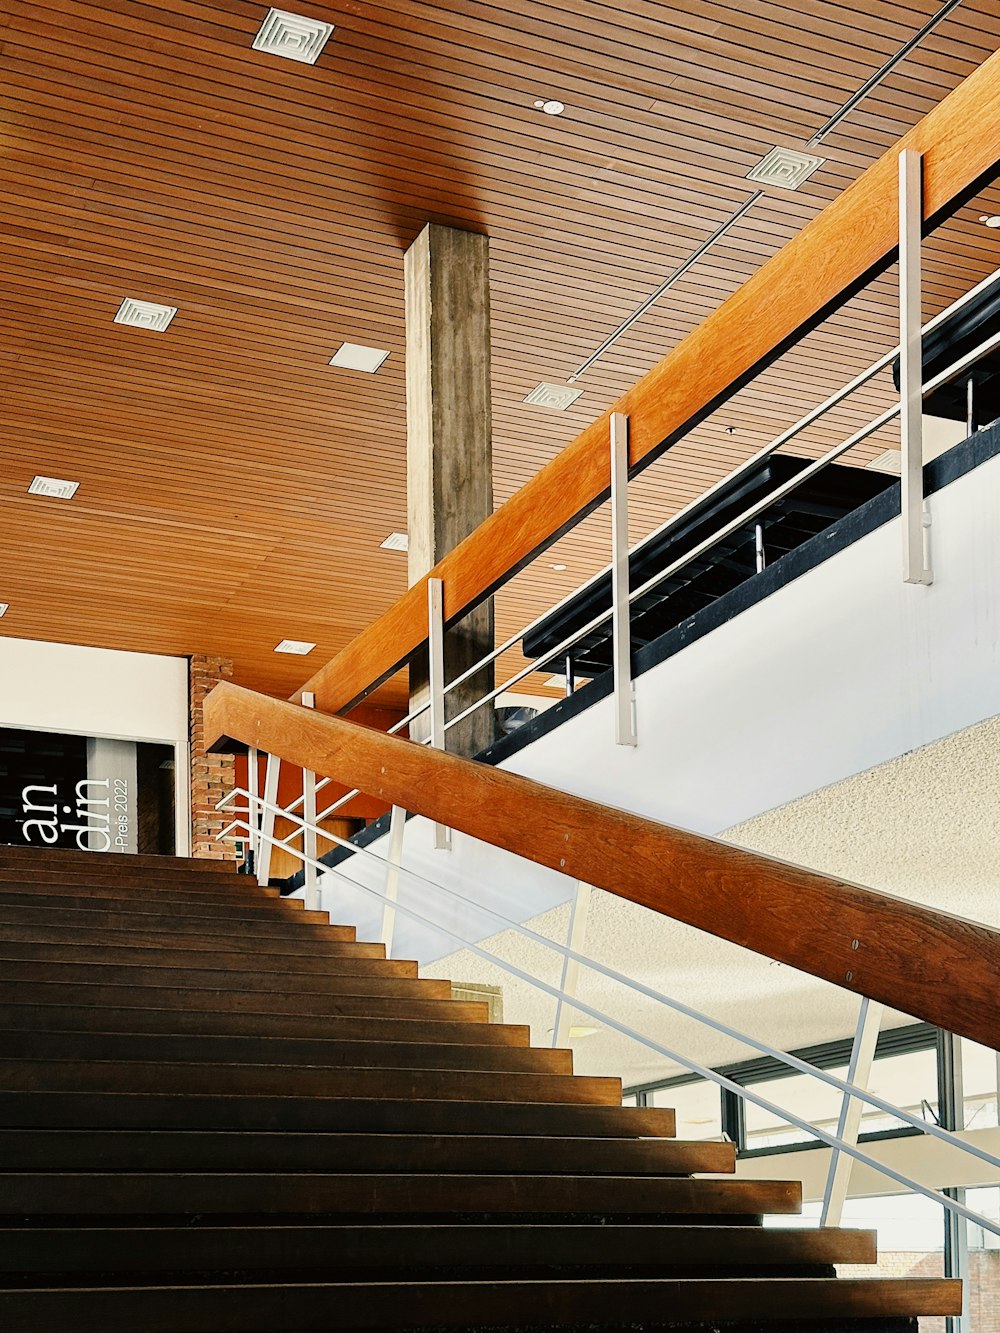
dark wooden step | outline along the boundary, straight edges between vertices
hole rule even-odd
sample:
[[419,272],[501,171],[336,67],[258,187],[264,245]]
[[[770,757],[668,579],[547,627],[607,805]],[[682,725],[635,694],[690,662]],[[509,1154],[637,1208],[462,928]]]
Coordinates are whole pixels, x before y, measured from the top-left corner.
[[646,1280],[539,1280],[528,1282],[355,1283],[302,1285],[132,1288],[105,1292],[83,1288],[49,1291],[23,1291],[0,1294],[0,1316],[7,1333],[50,1333],[55,1329],[196,1333],[225,1328],[230,1333],[309,1333],[320,1330],[391,1330],[402,1333],[417,1329],[510,1330],[526,1333],[556,1329],[622,1329],[667,1330],[671,1333],[746,1333],[805,1333],[804,1318],[811,1333],[855,1333],[847,1320],[878,1319],[877,1329],[858,1323],[856,1333],[915,1332],[911,1323],[886,1323],[887,1318],[960,1313],[960,1283],[943,1279],[787,1279],[681,1280],[666,1278]]
[[170,985],[141,985],[136,981],[113,984],[0,980],[0,1006],[11,1003],[152,1008],[246,1013],[255,1012],[292,1015],[339,1015],[365,1017],[405,1018],[487,1023],[488,1009],[486,1002],[352,994],[308,993],[296,990],[238,989],[223,984],[218,988],[185,989]]
[[16,1031],[0,1028],[0,1059],[63,1060],[117,1062],[142,1061],[248,1065],[255,1064],[327,1067],[455,1069],[573,1074],[573,1058],[570,1050],[496,1044],[484,1045],[466,1044],[479,1028],[466,1030],[466,1043],[365,1039],[345,1040],[219,1035],[211,1036],[127,1031],[114,1033]]
[[225,879],[238,877],[236,863],[231,860],[208,858],[177,857],[148,854],[105,854],[62,848],[42,848],[29,846],[5,845],[0,848],[0,867],[23,867],[48,870],[98,867],[101,874],[111,873],[116,866],[125,865],[132,872],[146,871],[182,875],[215,874]]
[[264,1064],[216,1065],[134,1061],[129,1063],[62,1060],[0,1059],[0,1087],[8,1090],[97,1091],[129,1093],[198,1093],[273,1096],[285,1094],[377,1099],[440,1099],[621,1105],[620,1079],[560,1074],[392,1068],[358,1069]]
[[279,973],[290,978],[304,973],[383,978],[400,977],[415,978],[418,971],[416,961],[401,959],[385,959],[380,948],[374,945],[375,955],[364,956],[362,945],[317,945],[305,940],[299,949],[290,941],[283,952],[262,940],[249,947],[245,942],[229,949],[214,947],[215,941],[206,942],[206,947],[192,948],[188,943],[149,947],[67,939],[61,943],[16,941],[0,936],[0,971],[6,971],[7,964],[13,962],[37,964],[39,975],[44,975],[50,962],[110,966],[132,966],[180,969],[222,969],[234,973]]
[[[309,923],[324,926],[329,924],[328,914],[320,911],[305,911],[302,899],[267,899],[242,903],[220,898],[192,899],[177,898],[167,903],[128,896],[113,888],[84,894],[50,895],[38,893],[34,887],[3,884],[0,888],[0,908],[31,908],[46,911],[49,920],[58,920],[64,912],[86,910],[126,913],[141,926],[147,918],[189,920],[223,923],[254,923],[285,927]],[[347,927],[331,927],[342,930],[354,929]]]
[[11,862],[0,859],[0,878],[22,876],[49,882],[68,882],[76,880],[89,883],[118,883],[138,887],[177,884],[224,894],[230,892],[256,892],[270,897],[279,892],[277,888],[261,885],[252,877],[220,874],[202,870],[180,870],[161,867],[137,867],[130,865],[123,856],[110,859],[92,857],[89,861],[72,865],[56,865],[34,861]]
[[111,1093],[0,1090],[0,1126],[14,1128],[198,1129],[372,1133],[612,1137],[668,1138],[675,1134],[675,1113],[667,1108],[579,1105],[568,1103],[463,1102],[427,1099],[419,1101],[280,1096]]
[[500,1046],[528,1047],[531,1032],[526,1026],[446,1021],[447,1017],[435,1020],[399,1016],[377,1018],[292,1013],[220,1012],[204,1009],[115,1008],[97,1005],[8,1003],[0,1005],[0,1030],[25,1032],[161,1033],[171,1035],[209,1035],[384,1043],[390,1042]]
[[385,957],[385,948],[381,943],[356,941],[353,928],[313,925],[297,919],[284,923],[269,919],[246,922],[219,921],[169,916],[151,918],[147,915],[77,911],[55,913],[22,908],[23,915],[17,919],[17,909],[0,909],[0,942],[60,944],[70,940],[86,946],[93,943],[138,948],[216,949],[236,952],[259,948],[274,953],[316,955],[328,946],[344,956]]
[[358,1135],[170,1131],[0,1130],[0,1171],[254,1172],[411,1173],[490,1173],[655,1176],[734,1173],[735,1149],[731,1144],[673,1140],[554,1138],[502,1136]]
[[431,1224],[411,1225],[389,1224],[377,1228],[336,1225],[40,1228],[0,1230],[0,1272],[34,1274],[98,1271],[121,1274],[159,1272],[289,1270],[305,1273],[382,1274],[431,1270],[438,1276],[469,1270],[525,1275],[544,1268],[641,1271],[825,1268],[833,1264],[873,1264],[876,1260],[875,1232],[829,1228],[788,1229],[735,1226],[536,1224]]
[[9,870],[0,872],[0,887],[5,891],[13,889],[27,889],[48,899],[84,895],[98,897],[112,894],[118,897],[149,902],[167,902],[177,900],[227,904],[247,903],[265,905],[276,908],[299,901],[281,897],[277,889],[264,889],[243,878],[221,881],[218,887],[212,882],[201,885],[180,877],[153,882],[132,880],[122,876],[104,879],[78,874],[55,878],[37,873]]
[[446,980],[371,975],[357,976],[328,973],[314,974],[277,965],[267,970],[261,967],[160,966],[144,963],[32,962],[8,958],[0,945],[0,974],[6,983],[48,983],[176,987],[188,994],[231,986],[243,991],[280,991],[287,994],[348,995],[432,999],[449,999],[452,985]]
[[238,1216],[253,1217],[277,1214],[339,1216],[372,1222],[391,1217],[483,1216],[612,1217],[758,1218],[764,1214],[797,1214],[801,1208],[800,1182],[676,1177],[513,1175],[495,1174],[435,1175],[250,1172],[228,1173],[166,1172],[9,1172],[2,1175],[0,1208],[6,1215],[105,1217],[111,1215]]

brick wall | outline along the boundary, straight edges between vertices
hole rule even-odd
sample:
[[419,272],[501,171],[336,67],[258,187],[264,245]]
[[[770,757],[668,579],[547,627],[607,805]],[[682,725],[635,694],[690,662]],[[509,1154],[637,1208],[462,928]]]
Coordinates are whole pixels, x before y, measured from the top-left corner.
[[230,821],[230,817],[215,809],[216,804],[235,784],[235,767],[233,756],[207,754],[205,746],[203,706],[206,696],[219,681],[232,678],[232,662],[223,658],[204,655],[191,656],[189,672],[190,693],[191,800],[192,810],[192,856],[213,859],[226,859],[235,856],[233,844],[216,842],[215,835]]

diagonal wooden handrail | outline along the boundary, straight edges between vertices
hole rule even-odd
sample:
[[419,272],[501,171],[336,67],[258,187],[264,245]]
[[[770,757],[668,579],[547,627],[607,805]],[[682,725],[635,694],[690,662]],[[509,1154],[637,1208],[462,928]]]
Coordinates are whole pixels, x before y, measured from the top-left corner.
[[[427,575],[444,581],[444,616],[450,622],[485,598],[575,522],[607,497],[609,490],[609,413],[628,414],[630,463],[638,471],[761,370],[896,257],[897,245],[897,159],[904,147],[924,154],[924,217],[930,222],[943,215],[997,167],[1000,149],[1000,51],[965,80],[609,409],[448,555]],[[315,693],[317,708],[330,714],[345,711],[405,663],[427,638],[427,578],[420,580],[301,687]]]
[[1000,1048],[1000,933],[989,927],[547,787],[523,777],[403,740],[224,682],[205,701],[205,740],[216,749],[248,744],[491,844],[594,885],[643,906],[993,1048]]

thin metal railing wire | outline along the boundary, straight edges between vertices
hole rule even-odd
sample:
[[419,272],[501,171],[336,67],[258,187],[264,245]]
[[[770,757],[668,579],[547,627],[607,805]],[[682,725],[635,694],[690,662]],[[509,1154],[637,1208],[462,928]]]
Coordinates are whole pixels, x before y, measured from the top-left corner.
[[[787,1052],[783,1052],[735,1028],[545,936],[489,906],[402,865],[398,866],[376,852],[331,835],[332,839],[353,854],[369,857],[385,870],[393,869],[428,888],[475,909],[524,937],[690,1019],[747,1046],[907,1124],[1000,1171],[1000,1159],[988,1151],[879,1097],[876,1093],[847,1082]],[[1000,1223],[984,1217],[934,1190],[896,1172],[848,1142],[812,1124],[719,1073],[655,1041],[599,1009],[538,978],[396,899],[391,902],[393,909],[450,938],[465,949],[581,1013],[599,1021],[658,1054],[677,1063],[816,1138],[834,1150],[844,1152],[905,1187],[921,1193],[955,1213],[1000,1236]],[[382,892],[317,860],[312,863],[319,869],[385,904],[388,900]],[[262,805],[267,803],[236,788],[230,796],[244,795]],[[304,863],[309,859],[298,849],[288,849]]]

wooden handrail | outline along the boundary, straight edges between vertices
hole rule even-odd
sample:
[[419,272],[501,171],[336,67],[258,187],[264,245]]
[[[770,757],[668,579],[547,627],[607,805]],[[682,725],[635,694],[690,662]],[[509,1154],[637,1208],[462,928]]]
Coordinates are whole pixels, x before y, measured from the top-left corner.
[[517,775],[385,735],[344,720],[224,683],[216,687],[205,702],[206,741],[217,750],[235,743],[251,745],[396,805],[778,961],[993,1048],[1000,1048],[1000,931],[554,789]]
[[[1000,51],[963,82],[618,401],[429,572],[444,582],[444,617],[451,622],[490,594],[609,494],[609,413],[622,412],[630,417],[630,466],[637,472],[891,262],[897,250],[897,158],[904,147],[924,154],[924,214],[929,223],[944,213],[996,168],[1000,139]],[[427,635],[427,578],[419,581],[300,688],[315,692],[317,709],[330,713],[344,712],[394,672],[420,647]]]

